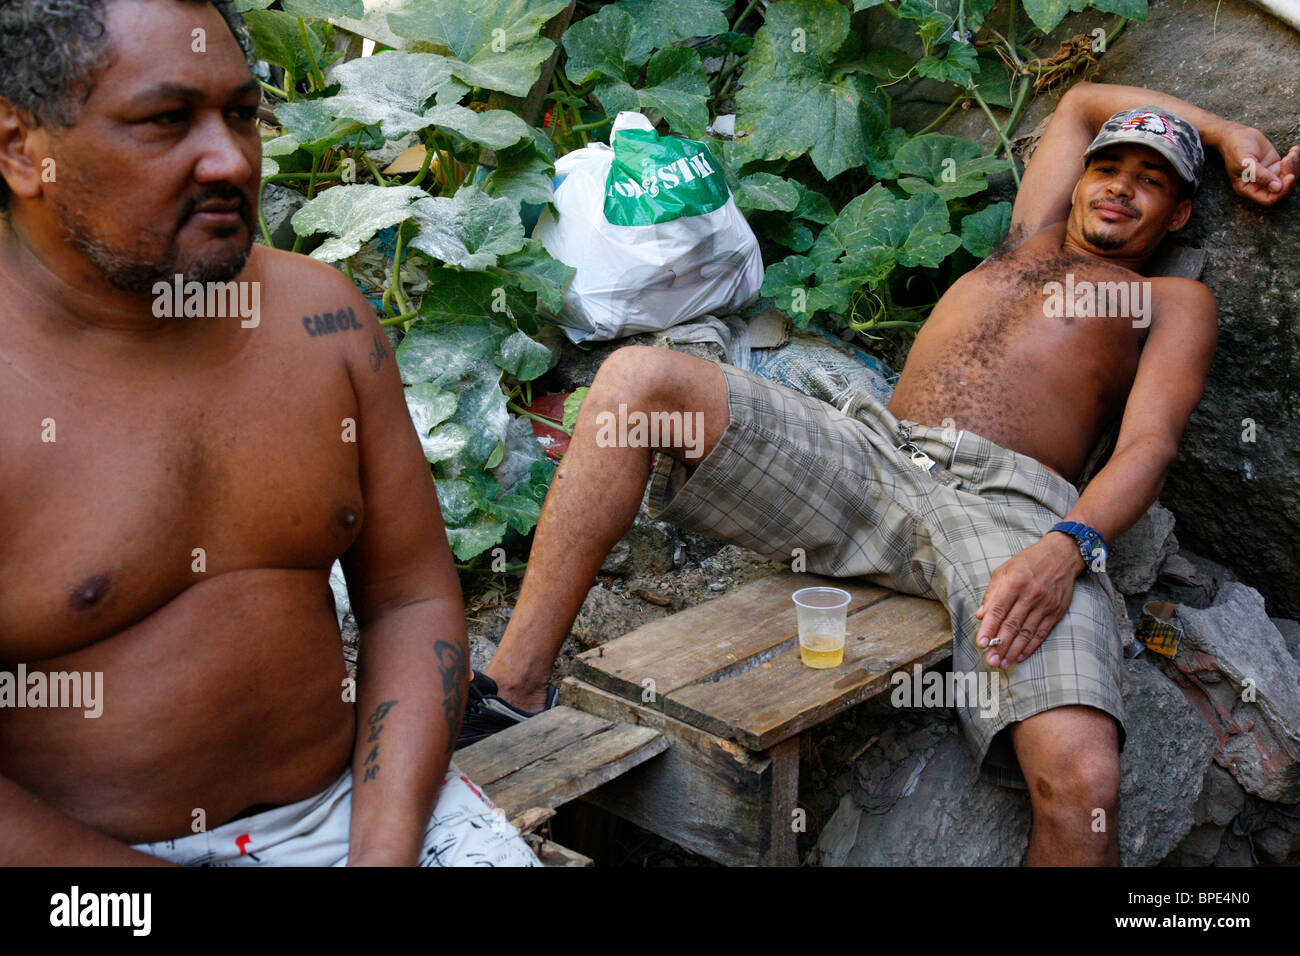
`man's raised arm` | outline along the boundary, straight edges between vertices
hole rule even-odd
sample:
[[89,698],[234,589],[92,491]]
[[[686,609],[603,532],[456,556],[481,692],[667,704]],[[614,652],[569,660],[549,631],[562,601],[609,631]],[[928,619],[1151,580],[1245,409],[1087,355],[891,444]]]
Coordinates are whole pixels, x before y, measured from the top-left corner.
[[1073,190],[1081,175],[1083,153],[1108,117],[1120,111],[1150,105],[1176,113],[1195,126],[1204,144],[1219,150],[1235,192],[1267,207],[1278,202],[1290,192],[1300,171],[1300,146],[1292,147],[1285,157],[1256,129],[1231,121],[1172,96],[1145,88],[1082,82],[1071,88],[1062,98],[1022,178],[1013,211],[1011,228],[1015,244],[1068,216]]

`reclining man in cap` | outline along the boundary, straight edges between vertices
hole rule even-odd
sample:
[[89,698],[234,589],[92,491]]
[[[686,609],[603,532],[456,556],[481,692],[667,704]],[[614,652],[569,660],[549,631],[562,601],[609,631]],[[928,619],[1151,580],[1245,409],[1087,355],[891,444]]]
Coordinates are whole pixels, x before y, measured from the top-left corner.
[[[1236,191],[1267,207],[1290,193],[1300,166],[1300,146],[1281,158],[1262,133],[1145,89],[1083,83],[1064,96],[1024,175],[1002,247],[947,290],[918,334],[887,408],[863,392],[840,410],[737,369],[660,348],[621,348],[602,365],[583,404],[573,439],[545,502],[519,600],[494,660],[471,680],[464,743],[553,705],[550,668],[605,555],[631,524],[650,477],[650,516],[787,561],[802,552],[809,572],[858,577],[943,601],[952,620],[957,675],[983,669],[1000,677],[997,708],[957,707],[963,733],[985,778],[1030,791],[1034,819],[1027,863],[1117,864],[1116,822],[1124,716],[1120,694],[1122,650],[1105,569],[1106,545],[1141,516],[1158,494],[1210,365],[1217,335],[1216,301],[1207,286],[1189,279],[1145,277],[1140,271],[1165,236],[1186,224],[1203,168],[1202,141],[1220,151]],[[703,460],[668,440],[655,447],[612,447],[601,435],[602,414],[703,413]],[[1080,494],[1073,485],[1104,429],[1122,419],[1114,454]]]
[[[261,164],[257,84],[248,67],[247,33],[229,10],[204,0],[7,0],[0,8],[0,291],[0,495],[5,521],[0,557],[0,863],[57,864],[540,865],[513,827],[450,762],[463,712],[468,668],[462,598],[430,477],[384,335],[364,297],[339,271],[303,256],[252,246]],[[328,576],[341,555],[362,637],[357,682],[348,679]],[[92,707],[72,707],[45,691],[77,675],[103,691]],[[193,316],[188,289],[217,289],[231,281],[239,304]]]

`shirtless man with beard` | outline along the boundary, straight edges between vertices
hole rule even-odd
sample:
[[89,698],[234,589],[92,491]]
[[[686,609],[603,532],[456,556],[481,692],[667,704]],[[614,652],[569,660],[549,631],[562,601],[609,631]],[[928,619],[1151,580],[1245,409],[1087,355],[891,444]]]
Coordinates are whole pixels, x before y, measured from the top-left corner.
[[[0,174],[6,215],[0,229],[0,569],[0,670],[33,674],[102,674],[102,715],[67,707],[0,706],[0,862],[54,864],[242,863],[539,865],[516,831],[449,762],[464,708],[467,655],[462,599],[428,468],[409,418],[393,356],[366,300],[339,271],[305,257],[252,245],[262,150],[255,120],[259,97],[239,21],[205,0],[10,0],[0,7]],[[238,284],[256,314],[168,317],[153,289],[179,275],[187,282]],[[357,684],[349,689],[328,575],[341,556],[362,636]]]
[[[887,409],[865,392],[840,409],[772,384],[746,371],[663,349],[633,347],[617,351],[600,367],[544,506],[519,599],[494,661],[472,679],[462,744],[483,737],[554,704],[550,668],[606,554],[632,523],[650,477],[650,516],[787,561],[801,553],[812,573],[857,576],[945,602],[954,630],[953,669],[959,675],[982,669],[1001,678],[992,716],[971,705],[957,708],[964,736],[985,778],[1031,791],[1033,818],[1028,863],[1116,864],[1119,860],[1116,819],[1123,729],[1121,648],[1105,569],[1105,544],[1129,527],[1156,499],[1210,365],[1218,333],[1215,299],[1200,281],[1144,276],[1140,271],[1167,233],[1187,223],[1203,163],[1201,140],[1221,152],[1236,192],[1267,207],[1283,200],[1300,172],[1300,146],[1282,158],[1262,134],[1159,92],[1083,82],[1065,94],[1023,177],[1006,240],[996,252],[948,289],[918,334]],[[703,454],[671,435],[654,447],[610,447],[613,418],[658,413],[703,416]],[[1116,419],[1122,422],[1113,455],[1080,493],[1072,486],[1100,435]],[[1100,807],[1109,823],[1101,832],[1092,826]]]

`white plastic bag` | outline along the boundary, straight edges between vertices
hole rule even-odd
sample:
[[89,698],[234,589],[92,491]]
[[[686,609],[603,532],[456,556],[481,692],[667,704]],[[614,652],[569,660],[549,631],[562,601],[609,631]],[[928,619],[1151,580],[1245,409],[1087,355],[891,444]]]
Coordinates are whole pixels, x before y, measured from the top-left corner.
[[731,196],[719,165],[703,143],[676,137],[659,137],[648,120],[637,112],[621,112],[616,118],[611,136],[613,147],[595,143],[557,160],[556,215],[545,210],[533,234],[553,256],[578,270],[566,294],[560,322],[573,342],[607,340],[642,332],[661,330],[708,313],[726,314],[737,310],[756,296],[763,280],[763,266],[756,238]]

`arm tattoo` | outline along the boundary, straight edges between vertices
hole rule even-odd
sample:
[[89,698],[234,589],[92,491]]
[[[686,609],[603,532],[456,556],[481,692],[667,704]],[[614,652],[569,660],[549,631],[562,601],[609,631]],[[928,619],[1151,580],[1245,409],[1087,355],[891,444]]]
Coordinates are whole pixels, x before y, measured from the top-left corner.
[[449,735],[445,752],[449,755],[454,752],[465,709],[465,682],[467,674],[467,665],[465,651],[456,644],[439,639],[435,645],[435,652],[438,658],[440,675],[444,694],[443,705],[444,715]]
[[382,365],[384,357],[387,355],[387,347],[385,339],[380,334],[374,334],[372,342],[374,349],[368,356],[370,365],[373,371],[379,371]]
[[398,704],[398,700],[389,700],[379,704],[367,720],[369,731],[367,742],[374,744],[363,762],[364,774],[362,783],[375,779],[379,773],[380,765],[377,761],[379,757],[379,739],[384,727],[383,722],[389,712]]
[[358,320],[352,308],[344,306],[337,311],[301,317],[301,322],[308,334],[313,337],[354,330],[360,330],[364,328],[363,324]]

